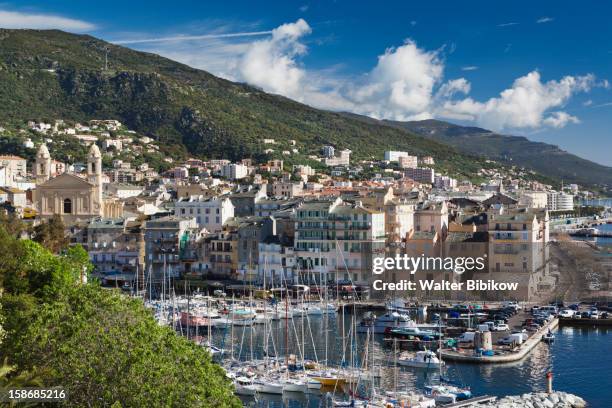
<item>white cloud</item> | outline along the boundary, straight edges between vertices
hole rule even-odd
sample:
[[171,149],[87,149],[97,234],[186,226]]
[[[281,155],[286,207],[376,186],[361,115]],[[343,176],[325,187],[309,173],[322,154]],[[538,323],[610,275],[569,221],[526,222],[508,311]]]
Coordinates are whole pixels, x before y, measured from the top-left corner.
[[567,113],[562,111],[557,111],[555,112],[551,112],[551,114],[543,120],[543,123],[554,128],[560,128],[565,127],[568,123],[572,123],[576,124],[580,122],[578,118]]
[[225,38],[250,37],[268,35],[272,33],[272,31],[256,31],[252,32],[222,33],[215,34],[195,35],[177,35],[165,37],[143,38],[123,39],[111,41],[116,44],[139,44],[150,43],[173,42],[179,42],[200,40],[221,39]]
[[460,69],[463,71],[472,71],[477,70],[480,68],[477,66],[465,66]]
[[399,120],[430,117],[429,109],[430,109],[435,86],[441,81],[443,72],[443,63],[437,51],[426,51],[417,47],[415,41],[409,40],[399,47],[387,49],[384,54],[378,57],[378,62],[374,69],[367,75],[365,82],[348,96],[361,106],[362,113],[379,118],[388,118]]
[[541,17],[535,22],[539,24],[546,23],[554,21],[554,18],[550,17]]
[[575,93],[588,91],[594,85],[595,79],[593,75],[579,76],[567,76],[558,81],[553,80],[543,83],[538,71],[533,71],[528,74],[515,80],[511,88],[502,91],[498,97],[489,99],[485,102],[479,102],[469,98],[458,101],[446,101],[442,104],[442,108],[439,112],[441,116],[446,116],[455,118],[459,116],[476,122],[480,125],[498,131],[506,129],[535,129],[543,126],[562,127],[569,123],[577,123],[578,119],[562,111],[557,111],[550,113],[550,109],[556,109],[564,106]]
[[97,27],[94,24],[84,21],[51,14],[39,14],[0,10],[0,27],[10,29],[57,29],[80,32],[92,30]]
[[456,94],[461,93],[466,95],[470,93],[471,88],[471,84],[467,80],[463,78],[457,79],[448,81],[441,86],[436,94],[437,98],[447,99],[452,98]]
[[508,27],[518,25],[520,24],[516,22],[508,22],[506,23],[499,24],[496,26],[501,27]]
[[252,42],[238,63],[237,69],[241,76],[246,82],[260,87],[269,92],[282,94],[294,98],[300,99],[299,91],[306,72],[299,66],[295,58],[306,53],[306,47],[299,41],[301,37],[311,32],[311,28],[302,18],[293,23],[283,24],[272,31],[271,38]]
[[[589,91],[591,87],[606,87],[607,81],[596,82],[593,75],[565,77],[543,83],[539,72],[534,71],[515,80],[511,86],[488,100],[480,101],[470,98],[471,84],[464,78],[444,79],[444,47],[431,51],[421,48],[412,40],[407,40],[400,46],[388,49],[380,55],[372,69],[360,75],[348,76],[341,74],[342,66],[319,70],[307,70],[300,58],[308,52],[303,38],[312,32],[306,20],[300,19],[295,22],[282,25],[271,31],[266,38],[254,41],[249,37],[214,37],[199,36],[191,40],[141,44],[149,51],[156,52],[231,80],[246,82],[259,87],[268,92],[280,94],[316,107],[338,111],[348,111],[378,118],[401,120],[417,120],[435,117],[472,122],[496,131],[509,130],[530,130],[546,127],[558,128],[580,121],[562,109],[576,93]],[[465,66],[463,71],[475,70],[477,66]]]

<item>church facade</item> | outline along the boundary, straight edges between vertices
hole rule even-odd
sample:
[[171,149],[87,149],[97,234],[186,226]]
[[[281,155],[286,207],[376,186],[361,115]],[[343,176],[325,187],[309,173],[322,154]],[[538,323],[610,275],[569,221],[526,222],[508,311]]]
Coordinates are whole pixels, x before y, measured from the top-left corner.
[[42,144],[37,153],[34,172],[36,177],[36,188],[34,196],[40,220],[47,220],[56,214],[61,216],[65,224],[69,225],[87,222],[93,218],[107,216],[116,217],[121,216],[122,212],[117,202],[104,202],[102,191],[102,156],[98,147],[94,143],[90,148],[87,160],[87,173],[85,178],[69,173],[64,173],[51,178],[52,160],[46,145]]

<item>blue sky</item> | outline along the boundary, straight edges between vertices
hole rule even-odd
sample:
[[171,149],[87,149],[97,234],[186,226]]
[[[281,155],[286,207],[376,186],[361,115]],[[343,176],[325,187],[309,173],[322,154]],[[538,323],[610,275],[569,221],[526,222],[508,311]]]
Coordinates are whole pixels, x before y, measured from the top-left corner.
[[115,1],[93,2],[55,0],[8,2],[0,3],[0,27],[56,28],[92,35],[133,48],[158,53],[233,80],[248,82],[263,88],[321,108],[352,111],[376,117],[403,120],[434,118],[483,127],[510,134],[525,135],[531,139],[556,144],[567,150],[603,164],[612,165],[611,119],[612,113],[612,36],[612,4],[598,1],[567,2],[561,1],[447,1],[443,2],[373,1],[235,1],[213,2],[191,1]]

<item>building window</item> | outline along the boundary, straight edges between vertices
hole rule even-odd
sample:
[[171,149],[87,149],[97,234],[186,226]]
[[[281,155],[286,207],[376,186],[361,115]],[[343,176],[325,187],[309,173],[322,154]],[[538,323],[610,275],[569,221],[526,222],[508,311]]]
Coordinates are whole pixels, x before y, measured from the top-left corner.
[[71,214],[72,212],[72,203],[71,199],[67,198],[65,198],[63,204],[63,213],[66,214]]

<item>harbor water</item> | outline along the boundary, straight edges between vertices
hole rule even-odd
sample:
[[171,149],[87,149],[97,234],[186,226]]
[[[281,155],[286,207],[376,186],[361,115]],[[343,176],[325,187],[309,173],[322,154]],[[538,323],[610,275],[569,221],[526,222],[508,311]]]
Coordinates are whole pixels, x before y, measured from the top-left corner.
[[[612,330],[605,328],[563,327],[558,330],[555,343],[551,344],[539,343],[529,355],[519,362],[494,365],[464,364],[449,362],[444,376],[455,382],[470,387],[474,396],[486,395],[505,396],[545,390],[547,372],[552,371],[554,376],[553,386],[555,390],[567,392],[581,396],[594,408],[610,407],[610,391],[612,387],[612,378],[607,371],[612,365]],[[268,355],[283,357],[285,353],[285,340],[291,353],[300,356],[304,344],[303,352],[306,359],[324,361],[326,357],[330,365],[359,365],[367,335],[363,333],[353,336],[351,328],[355,324],[352,315],[347,312],[343,320],[341,313],[333,317],[311,316],[307,319],[294,319],[287,324],[283,320],[274,322],[266,329],[261,325],[250,327],[234,327],[232,341],[230,329],[213,331],[214,345],[228,351],[233,344],[233,356],[242,360],[264,358],[263,344],[268,343]],[[374,341],[370,343],[374,353],[375,366],[380,366],[380,377],[377,381],[377,390],[423,390],[424,385],[437,380],[439,375],[436,371],[405,367],[394,367],[395,348],[393,343],[384,343],[384,335],[376,335]],[[330,394],[342,395],[338,389],[322,393],[310,394],[258,395],[256,399],[243,398],[244,405],[256,407],[316,407],[329,406]]]

